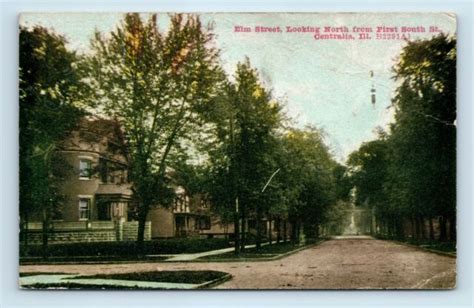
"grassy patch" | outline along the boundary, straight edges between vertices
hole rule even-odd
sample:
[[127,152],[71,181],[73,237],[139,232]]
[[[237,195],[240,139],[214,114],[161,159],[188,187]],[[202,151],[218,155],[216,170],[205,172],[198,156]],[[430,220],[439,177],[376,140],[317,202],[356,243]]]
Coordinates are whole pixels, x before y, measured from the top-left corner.
[[444,252],[455,253],[456,251],[456,242],[443,242],[432,240],[423,240],[405,239],[401,239],[392,237],[388,237],[378,236],[376,237],[383,240],[395,240],[412,245],[419,246],[422,248]]
[[216,271],[155,271],[151,272],[139,272],[116,274],[102,274],[90,276],[81,276],[73,278],[75,279],[107,279],[118,280],[139,281],[156,282],[181,283],[200,284],[220,278],[224,277],[227,273]]
[[52,272],[25,272],[23,273],[19,273],[19,277],[37,276],[38,275],[78,275],[74,273]]
[[423,243],[415,242],[408,242],[411,244],[419,246],[423,248],[445,252],[456,252],[456,243],[454,242],[421,242]]
[[[48,246],[48,256],[53,257],[70,257],[93,256],[101,257],[104,256],[133,256],[137,254],[135,242],[96,242],[92,243],[52,244]],[[144,254],[168,254],[191,253],[195,253],[231,247],[227,239],[169,239],[148,241],[144,243]],[[25,257],[38,257],[42,256],[42,249],[41,245],[31,245],[27,247],[20,246],[20,256]]]
[[267,254],[249,253],[245,252],[241,253],[238,255],[234,254],[234,252],[228,252],[230,253],[226,253],[217,255],[207,256],[199,258],[199,260],[206,260],[210,261],[215,260],[225,260],[230,259],[228,260],[243,259],[260,259],[269,258],[277,256],[277,254]]
[[152,290],[158,290],[161,288],[152,288],[133,286],[106,285],[94,284],[82,284],[71,282],[61,282],[59,283],[40,283],[25,285],[20,286],[24,289],[58,289],[81,290],[137,290],[141,290],[145,289]]
[[236,259],[240,259],[269,258],[273,257],[293,251],[300,248],[311,244],[316,241],[309,241],[304,245],[294,244],[289,242],[262,246],[260,249],[254,248],[244,249],[246,250],[238,255],[232,252],[216,255],[207,256],[199,258],[201,260],[215,260]]

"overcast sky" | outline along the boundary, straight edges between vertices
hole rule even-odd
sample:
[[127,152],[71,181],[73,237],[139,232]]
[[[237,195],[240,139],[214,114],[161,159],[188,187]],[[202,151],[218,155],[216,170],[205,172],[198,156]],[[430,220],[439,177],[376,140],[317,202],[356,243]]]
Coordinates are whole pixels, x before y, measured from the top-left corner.
[[[361,143],[375,138],[374,129],[378,126],[385,127],[392,121],[393,113],[389,107],[394,88],[391,69],[405,42],[401,40],[315,40],[312,33],[286,33],[286,26],[340,27],[345,25],[351,32],[354,27],[372,27],[375,31],[378,26],[395,27],[413,27],[424,26],[426,33],[411,33],[411,38],[427,38],[434,34],[428,32],[430,26],[436,26],[445,33],[454,34],[456,26],[455,17],[449,14],[408,14],[356,13],[332,14],[328,13],[310,14],[295,14],[272,13],[244,14],[200,14],[205,23],[213,21],[217,47],[221,50],[222,64],[227,72],[232,75],[238,62],[249,56],[252,65],[259,70],[261,78],[269,88],[273,89],[274,96],[286,102],[286,112],[295,119],[295,126],[302,127],[308,123],[324,129],[327,134],[327,141],[339,161],[344,162],[351,152],[358,149]],[[108,33],[118,25],[124,15],[115,13],[96,13],[38,14],[23,14],[20,19],[20,24],[25,26],[42,25],[64,35],[68,39],[70,48],[82,52],[86,52],[95,29]],[[244,33],[234,32],[234,27],[239,25],[249,27],[262,26],[273,27],[280,26],[282,33]],[[166,31],[168,20],[167,14],[159,14],[159,24],[162,30]],[[376,103],[372,106],[370,94],[372,82],[376,90]],[[370,77],[370,71],[375,73],[372,81]],[[373,39],[376,33],[371,33]]]

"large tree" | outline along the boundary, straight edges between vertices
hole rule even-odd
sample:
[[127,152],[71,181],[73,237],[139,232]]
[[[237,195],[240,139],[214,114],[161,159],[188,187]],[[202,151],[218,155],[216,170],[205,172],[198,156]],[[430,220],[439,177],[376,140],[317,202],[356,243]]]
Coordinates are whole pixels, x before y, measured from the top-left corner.
[[167,191],[166,184],[166,174],[169,169],[169,160],[173,153],[194,130],[198,129],[201,121],[199,114],[202,109],[216,98],[217,78],[221,73],[217,61],[218,50],[211,46],[213,36],[209,28],[204,28],[197,16],[176,14],[171,16],[168,31],[159,32],[156,15],[151,15],[147,21],[143,21],[139,13],[125,14],[123,22],[107,36],[97,33],[92,43],[92,54],[86,59],[86,64],[89,68],[87,80],[91,88],[91,98],[95,108],[106,116],[117,120],[124,129],[131,158],[130,167],[130,175],[134,197],[137,207],[139,225],[137,242],[139,251],[143,246],[145,223],[150,207],[159,203]]
[[209,113],[209,120],[215,124],[216,143],[209,153],[211,164],[212,184],[211,195],[215,204],[220,205],[220,213],[235,213],[234,221],[236,253],[246,245],[246,221],[251,217],[255,219],[257,232],[257,246],[260,246],[263,229],[260,224],[269,206],[269,200],[268,195],[262,193],[263,187],[277,167],[271,157],[275,144],[275,132],[280,125],[281,115],[281,106],[272,97],[270,91],[266,89],[259,79],[258,72],[251,65],[247,58],[243,63],[238,63],[233,82],[227,82],[221,98]]
[[391,129],[391,158],[392,163],[391,194],[393,199],[406,205],[413,216],[419,221],[441,215],[441,240],[446,239],[446,220],[450,221],[451,229],[451,238],[455,238],[456,168],[456,42],[455,38],[441,34],[431,39],[409,42],[402,52],[398,64],[394,67],[395,78],[399,83],[393,103],[395,110],[395,122]]
[[55,157],[55,151],[58,145],[70,130],[74,128],[82,112],[76,105],[78,98],[79,77],[75,67],[77,59],[75,54],[66,48],[66,40],[61,36],[41,27],[35,27],[31,29],[20,27],[20,57],[19,61],[20,95],[20,119],[19,123],[20,133],[19,137],[20,151],[20,213],[26,227],[31,213],[41,213],[43,224],[43,242],[45,254],[48,240],[48,228],[50,220],[57,209],[61,199],[57,189],[57,185],[63,175],[64,165],[58,165],[61,161],[59,157]]

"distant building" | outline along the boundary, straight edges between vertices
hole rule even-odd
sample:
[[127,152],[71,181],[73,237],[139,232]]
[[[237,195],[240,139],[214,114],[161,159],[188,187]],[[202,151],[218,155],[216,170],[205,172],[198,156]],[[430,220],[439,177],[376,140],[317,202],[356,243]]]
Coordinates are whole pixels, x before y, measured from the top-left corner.
[[234,232],[234,227],[232,223],[226,223],[222,222],[221,218],[212,211],[210,201],[201,194],[196,194],[190,197],[183,187],[179,186],[175,188],[176,198],[170,208],[158,207],[152,208],[149,213],[148,218],[152,222],[152,227],[151,234],[153,238],[190,237],[227,237]]

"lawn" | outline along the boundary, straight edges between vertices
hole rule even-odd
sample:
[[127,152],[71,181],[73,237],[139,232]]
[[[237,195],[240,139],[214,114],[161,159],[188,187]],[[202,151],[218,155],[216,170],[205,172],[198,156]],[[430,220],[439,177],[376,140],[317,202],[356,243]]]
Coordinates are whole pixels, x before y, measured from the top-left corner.
[[453,253],[456,253],[456,242],[442,242],[434,240],[417,240],[408,238],[404,239],[399,239],[387,237],[379,236],[376,237],[378,238],[388,240],[397,240],[397,241],[412,245],[419,246],[419,247],[437,251]]
[[423,248],[445,252],[450,252],[455,253],[456,251],[456,242],[421,242],[423,243],[415,242],[408,242],[408,243],[419,246]]
[[164,271],[142,272],[115,274],[102,274],[90,276],[79,276],[74,279],[112,279],[119,280],[140,281],[157,282],[180,283],[200,284],[220,278],[228,274],[227,273],[216,271]]
[[[87,289],[110,290],[127,290],[188,289],[193,289],[203,287],[209,287],[216,283],[220,283],[230,278],[227,273],[216,271],[153,271],[149,272],[139,272],[115,274],[103,274],[84,276],[73,276],[67,273],[65,277],[63,273],[39,273],[41,272],[20,274],[20,282],[22,288],[31,289]],[[45,274],[49,277],[45,282]],[[33,277],[38,275],[38,278]]]

